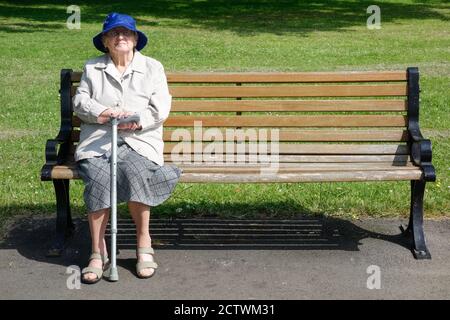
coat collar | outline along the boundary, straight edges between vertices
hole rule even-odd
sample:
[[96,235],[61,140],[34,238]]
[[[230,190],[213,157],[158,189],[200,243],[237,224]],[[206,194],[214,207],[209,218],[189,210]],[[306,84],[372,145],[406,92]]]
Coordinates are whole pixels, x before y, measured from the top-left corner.
[[[117,70],[109,54],[106,54],[100,57],[102,58],[96,63],[95,68],[102,69],[107,73],[116,78],[120,78]],[[133,59],[129,67],[123,76],[134,71],[142,73],[145,73],[145,58],[139,51],[135,51]]]

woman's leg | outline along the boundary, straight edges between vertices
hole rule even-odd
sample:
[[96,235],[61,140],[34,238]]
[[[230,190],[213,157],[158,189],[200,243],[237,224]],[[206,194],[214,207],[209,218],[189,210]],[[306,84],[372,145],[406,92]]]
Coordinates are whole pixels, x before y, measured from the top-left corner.
[[[97,211],[89,213],[88,218],[90,230],[91,240],[91,252],[94,253],[94,252],[99,253],[103,256],[107,256],[107,249],[105,241],[105,233],[107,225],[109,218],[109,209],[102,209]],[[102,268],[102,261],[99,259],[92,259],[89,264],[90,267]],[[83,275],[84,279],[90,281],[94,280],[98,277],[93,273],[87,273]]]
[[[151,247],[151,239],[149,231],[150,207],[138,202],[128,201],[128,207],[131,215],[135,223],[136,227],[137,247],[142,247],[146,248]],[[139,254],[138,259],[139,262],[149,261],[153,261],[153,256],[150,254]],[[154,268],[145,268],[140,272],[141,276],[148,277],[154,273]]]

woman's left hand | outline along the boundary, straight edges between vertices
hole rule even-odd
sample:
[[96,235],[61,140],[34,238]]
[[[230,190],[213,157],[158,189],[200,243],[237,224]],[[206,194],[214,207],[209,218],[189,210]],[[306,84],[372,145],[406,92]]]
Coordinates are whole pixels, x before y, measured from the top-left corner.
[[130,122],[132,123],[127,123],[119,124],[118,127],[119,130],[128,130],[133,131],[142,129],[140,128],[142,127],[138,124],[134,122]]
[[[127,123],[123,123],[118,125],[118,129],[121,130],[127,130],[131,131],[140,130],[142,126],[135,122],[129,122]],[[133,115],[135,113],[131,112],[125,111],[123,115],[121,116],[125,117]]]

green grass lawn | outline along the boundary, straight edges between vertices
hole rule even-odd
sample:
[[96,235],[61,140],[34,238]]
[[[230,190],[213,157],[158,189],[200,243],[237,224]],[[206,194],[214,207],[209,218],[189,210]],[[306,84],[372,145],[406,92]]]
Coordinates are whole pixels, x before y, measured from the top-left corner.
[[[71,30],[66,27],[68,1],[18,1],[0,1],[0,146],[0,222],[12,216],[42,214],[55,215],[55,202],[52,183],[39,181],[40,169],[44,162],[45,141],[56,136],[59,126],[59,73],[62,68],[80,70],[86,60],[99,54],[92,44],[92,37],[100,31],[104,17],[111,11],[129,13],[137,19],[139,28],[149,36],[149,43],[142,53],[160,60],[168,71],[286,71],[403,70],[410,66],[418,66],[421,73],[421,124],[425,136],[433,141],[434,162],[438,178],[437,182],[428,184],[425,201],[426,215],[430,217],[448,216],[450,205],[449,153],[450,93],[450,4],[446,1],[376,1],[381,9],[381,30],[366,29],[367,9],[372,1],[248,1],[211,0],[173,1],[77,1],[81,11],[81,30]],[[374,216],[405,216],[409,214],[409,182],[375,183],[341,183],[246,185],[178,185],[173,198],[152,211],[161,216],[217,215],[239,217],[291,217],[302,213],[345,217]],[[81,181],[74,181],[71,196],[75,215],[84,214]]]

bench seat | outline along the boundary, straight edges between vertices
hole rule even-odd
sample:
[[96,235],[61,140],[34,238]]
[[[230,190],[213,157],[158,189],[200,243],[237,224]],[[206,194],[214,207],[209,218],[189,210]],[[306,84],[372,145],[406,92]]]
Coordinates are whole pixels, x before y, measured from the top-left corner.
[[[378,163],[300,163],[282,164],[274,174],[274,169],[269,166],[255,165],[225,165],[221,164],[179,165],[183,172],[180,182],[193,183],[241,183],[302,182],[327,182],[349,181],[416,180],[420,180],[423,174],[422,170],[410,162],[406,164]],[[50,175],[51,179],[80,179],[75,163],[71,163],[66,165],[59,165],[52,167]]]

